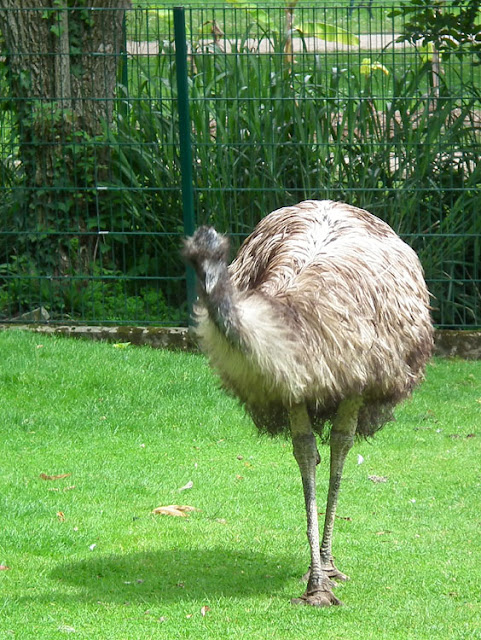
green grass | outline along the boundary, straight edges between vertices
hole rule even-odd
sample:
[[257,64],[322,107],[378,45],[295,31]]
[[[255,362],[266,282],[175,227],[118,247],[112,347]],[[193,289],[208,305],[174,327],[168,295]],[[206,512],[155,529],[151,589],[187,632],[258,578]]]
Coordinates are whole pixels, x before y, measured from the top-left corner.
[[[347,461],[333,546],[338,565],[352,580],[337,591],[347,606],[323,610],[290,606],[290,598],[303,592],[298,577],[307,569],[308,555],[300,480],[289,441],[259,437],[236,403],[220,392],[202,356],[83,342],[6,330],[0,333],[0,379],[1,497],[0,564],[11,568],[0,572],[0,638],[53,640],[62,637],[124,639],[225,638],[233,634],[251,639],[319,637],[400,640],[481,638],[480,454],[481,362],[435,361],[428,369],[426,382],[397,413],[398,421],[380,432],[373,442],[357,442]],[[200,508],[186,519],[151,515],[156,506],[178,503]],[[319,510],[323,511],[327,450],[321,449]],[[40,475],[72,474],[63,480],[41,480]],[[370,475],[387,476],[386,483],[372,483]],[[194,488],[178,492],[190,480]]]

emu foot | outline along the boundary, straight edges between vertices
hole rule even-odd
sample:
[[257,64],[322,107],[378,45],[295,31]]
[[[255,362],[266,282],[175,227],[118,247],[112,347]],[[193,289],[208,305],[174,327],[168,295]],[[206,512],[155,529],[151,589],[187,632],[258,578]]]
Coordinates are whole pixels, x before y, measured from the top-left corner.
[[[334,564],[332,557],[329,561],[322,563],[322,568],[325,575],[332,581],[330,586],[337,586],[337,582],[344,582],[349,580],[348,576],[337,569]],[[300,580],[304,582],[308,582],[310,577],[311,569],[309,568],[307,572],[303,576]]]
[[332,557],[327,563],[323,563],[322,566],[323,570],[328,577],[335,582],[339,581],[344,582],[349,580],[349,577],[345,574],[338,570],[334,564]]
[[335,605],[342,605],[342,602],[333,594],[332,589],[334,583],[326,576],[324,572],[321,572],[320,575],[313,578],[312,574],[311,574],[305,593],[299,598],[295,598],[291,600],[291,603],[297,605],[307,605],[319,607],[325,607]]
[[306,605],[320,607],[325,607],[335,605],[341,605],[343,604],[333,593],[328,587],[323,587],[311,592],[308,590],[299,598],[293,598],[290,602],[294,605]]

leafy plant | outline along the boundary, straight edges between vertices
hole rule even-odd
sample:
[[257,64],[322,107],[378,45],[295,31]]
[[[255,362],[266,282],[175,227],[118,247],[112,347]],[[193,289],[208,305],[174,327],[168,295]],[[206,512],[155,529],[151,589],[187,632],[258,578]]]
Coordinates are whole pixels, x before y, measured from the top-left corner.
[[[478,160],[481,131],[479,87],[472,66],[458,64],[456,56],[446,57],[440,66],[437,42],[432,39],[407,51],[345,52],[324,44],[335,32],[343,39],[350,37],[350,29],[329,28],[334,9],[310,11],[297,5],[284,10],[243,6],[187,10],[193,184],[197,223],[212,224],[234,236],[234,248],[267,211],[308,198],[335,198],[366,208],[388,221],[420,254],[436,303],[435,320],[445,326],[475,326],[480,324],[479,221],[477,200],[481,179]],[[114,117],[95,137],[76,130],[63,139],[62,155],[56,168],[54,207],[47,213],[48,224],[37,228],[22,207],[22,166],[10,174],[3,224],[9,235],[2,245],[0,262],[6,265],[0,279],[2,308],[21,310],[35,300],[44,300],[56,318],[102,319],[102,304],[107,321],[149,318],[137,299],[157,295],[167,306],[156,317],[186,322],[184,268],[178,253],[183,232],[174,53],[170,11],[153,9],[131,12],[127,22],[128,37],[150,40],[144,55],[121,56]],[[419,12],[406,13],[408,26]],[[61,255],[60,263],[52,262],[51,255]]]
[[461,57],[468,54],[481,63],[481,24],[479,18],[479,13],[481,6],[480,0],[452,0],[449,4],[442,0],[411,0],[407,2],[400,2],[398,7],[394,8],[390,13],[391,17],[404,16],[403,32],[399,39],[401,41],[408,41],[413,44],[432,45],[434,50],[440,51],[444,59],[448,59],[453,53]]

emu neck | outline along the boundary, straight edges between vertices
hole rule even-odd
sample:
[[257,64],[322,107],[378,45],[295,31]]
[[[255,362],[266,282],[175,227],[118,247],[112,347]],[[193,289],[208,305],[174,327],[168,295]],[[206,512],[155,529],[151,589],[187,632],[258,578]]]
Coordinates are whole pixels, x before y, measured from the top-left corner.
[[217,263],[210,268],[206,269],[205,274],[204,287],[202,287],[201,298],[209,314],[209,316],[221,333],[235,346],[239,346],[241,342],[239,333],[240,329],[239,315],[235,303],[235,294],[233,285],[232,285],[226,264],[222,263]]

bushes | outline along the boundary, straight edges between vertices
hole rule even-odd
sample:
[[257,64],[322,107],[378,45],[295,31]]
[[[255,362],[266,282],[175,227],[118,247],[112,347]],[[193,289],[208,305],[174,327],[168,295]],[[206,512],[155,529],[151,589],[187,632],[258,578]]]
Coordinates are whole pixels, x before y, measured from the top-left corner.
[[[35,307],[42,306],[48,310],[53,321],[184,323],[186,316],[182,278],[184,269],[178,257],[182,227],[179,217],[181,203],[176,185],[180,179],[175,157],[172,108],[166,111],[161,95],[153,95],[150,82],[159,77],[159,71],[154,68],[140,74],[135,99],[127,95],[127,86],[118,85],[115,127],[104,126],[102,135],[92,137],[80,131],[62,140],[53,182],[48,199],[54,203],[40,219],[34,198],[22,199],[25,188],[21,163],[7,190],[10,199],[2,208],[2,234],[0,238],[0,319],[12,319]],[[42,198],[42,189],[38,189],[38,198]]]
[[[325,38],[329,30],[324,22],[317,22],[312,10],[299,14],[298,51],[293,54],[283,12],[225,8],[189,21],[189,74],[194,166],[194,191],[197,220],[231,233],[237,245],[263,215],[272,209],[307,198],[338,198],[368,209],[388,221],[419,252],[435,302],[435,321],[444,326],[480,326],[479,188],[481,179],[478,161],[481,126],[479,85],[475,69],[453,56],[438,73],[433,49],[410,47],[398,51],[347,51],[325,47],[321,39],[312,52],[312,33],[317,27]],[[0,317],[6,318],[39,303],[47,306],[54,319],[89,321],[178,323],[186,320],[184,270],[178,254],[183,233],[174,58],[171,33],[151,33],[171,23],[164,14],[135,11],[130,14],[129,38],[159,41],[160,52],[123,58],[116,99],[114,124],[93,140],[75,135],[64,147],[69,166],[76,168],[59,187],[49,227],[41,230],[32,225],[32,212],[22,209],[22,174],[17,172],[7,185],[3,219],[9,234],[0,249]],[[228,34],[220,37],[214,27]],[[148,25],[147,37],[140,32]]]
[[462,75],[462,67],[450,66],[434,86],[432,56],[410,48],[409,58],[380,52],[376,58],[334,54],[304,53],[289,60],[284,53],[284,43],[272,38],[273,55],[256,55],[247,48],[225,56],[217,43],[208,57],[202,50],[193,56],[192,104],[198,213],[201,223],[211,223],[242,237],[268,210],[309,197],[342,199],[368,209],[389,222],[419,252],[435,302],[435,321],[446,326],[480,325],[479,254],[480,224],[476,192],[481,179],[478,163],[481,118],[477,88]]

